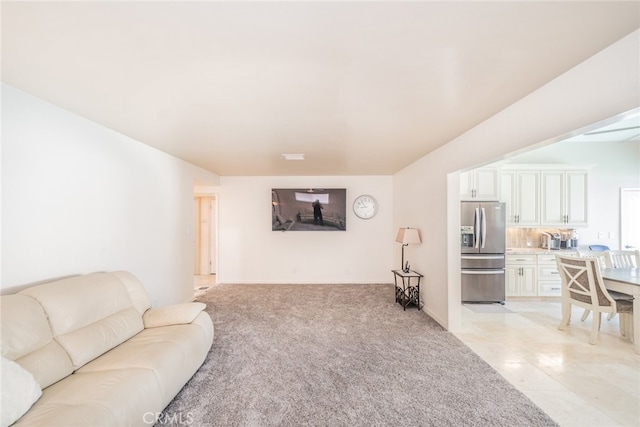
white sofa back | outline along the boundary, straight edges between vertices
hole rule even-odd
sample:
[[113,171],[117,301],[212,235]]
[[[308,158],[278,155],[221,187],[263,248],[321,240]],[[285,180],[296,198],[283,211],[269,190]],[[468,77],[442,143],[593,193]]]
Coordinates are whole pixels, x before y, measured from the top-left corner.
[[33,374],[43,388],[63,378],[92,360],[142,331],[144,327],[142,315],[151,305],[145,290],[136,277],[127,272],[109,272],[76,276],[28,288],[15,295],[3,296],[2,356],[19,363]]
[[67,353],[54,339],[45,313],[41,305],[34,299],[27,295],[6,295],[1,297],[2,326],[1,345],[2,356],[18,363],[24,368],[33,374],[40,387],[44,388],[71,374],[73,370],[73,365]]

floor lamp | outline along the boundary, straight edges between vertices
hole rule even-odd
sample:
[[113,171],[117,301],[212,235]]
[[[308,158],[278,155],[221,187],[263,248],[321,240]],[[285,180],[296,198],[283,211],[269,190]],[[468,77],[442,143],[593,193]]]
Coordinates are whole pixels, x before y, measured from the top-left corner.
[[409,269],[408,264],[405,268],[404,261],[404,248],[409,244],[420,244],[421,240],[420,235],[418,229],[412,228],[400,228],[398,232],[396,238],[396,242],[402,243],[402,248],[401,269],[407,273]]

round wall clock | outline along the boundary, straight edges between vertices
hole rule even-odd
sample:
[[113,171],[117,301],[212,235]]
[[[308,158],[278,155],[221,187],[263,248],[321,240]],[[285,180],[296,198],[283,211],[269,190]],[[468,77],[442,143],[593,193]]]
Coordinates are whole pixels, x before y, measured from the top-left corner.
[[353,210],[356,215],[357,216],[362,219],[369,219],[375,216],[377,212],[378,207],[377,202],[373,196],[367,195],[359,195],[355,200],[353,204]]

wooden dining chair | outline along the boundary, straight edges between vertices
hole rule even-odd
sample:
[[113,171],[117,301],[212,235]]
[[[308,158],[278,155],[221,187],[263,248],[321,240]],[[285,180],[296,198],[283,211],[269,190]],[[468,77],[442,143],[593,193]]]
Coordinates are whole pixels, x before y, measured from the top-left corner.
[[[604,252],[604,268],[632,268],[640,266],[640,250],[608,250]],[[606,320],[611,320],[617,313],[609,313]],[[626,298],[632,301],[633,297],[630,295]],[[588,313],[582,315],[585,319],[588,315]]]
[[[613,251],[608,249],[604,251],[597,249],[590,249],[589,251],[580,250],[579,253],[581,257],[592,257],[598,259],[600,268],[622,268],[628,266],[634,266],[628,264],[635,262],[635,266],[637,266],[640,259],[640,251]],[[619,298],[633,301],[633,296],[621,293],[618,293]],[[581,321],[585,321],[591,312],[590,310],[585,309],[581,317]],[[615,317],[616,313],[608,313],[607,320],[611,320]],[[612,255],[614,253],[617,255]]]
[[579,250],[578,253],[580,257],[587,258],[593,258],[597,259],[599,264],[600,268],[607,268],[607,251],[591,250],[586,251],[584,250]]
[[640,250],[610,250],[605,252],[605,264],[607,268],[636,268],[640,266]]
[[562,293],[563,305],[562,320],[557,329],[563,330],[570,324],[571,306],[575,305],[589,310],[594,313],[589,344],[596,344],[601,322],[601,313],[620,313],[620,331],[622,336],[632,336],[633,320],[633,303],[625,299],[617,299],[617,293],[607,290],[601,275],[597,259],[593,258],[573,257],[556,255],[556,260],[562,283]]
[[[589,246],[590,250],[578,250],[579,256],[586,258],[593,258],[598,260],[598,264],[600,268],[607,268],[607,256],[605,250],[600,249],[599,245],[593,245]],[[588,317],[591,312],[589,309],[585,309],[581,317],[581,321],[585,321]],[[613,317],[614,313],[610,313],[607,319],[609,320]],[[606,247],[605,245],[600,247]]]

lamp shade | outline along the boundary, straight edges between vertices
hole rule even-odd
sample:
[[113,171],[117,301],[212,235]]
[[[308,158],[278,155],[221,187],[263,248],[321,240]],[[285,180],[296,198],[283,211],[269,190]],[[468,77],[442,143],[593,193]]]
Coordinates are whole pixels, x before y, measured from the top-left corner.
[[413,244],[420,244],[421,240],[420,235],[418,229],[412,228],[400,228],[397,234],[395,241],[404,244],[402,245]]

